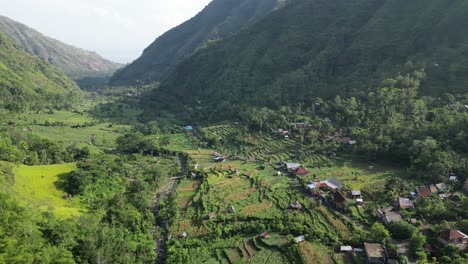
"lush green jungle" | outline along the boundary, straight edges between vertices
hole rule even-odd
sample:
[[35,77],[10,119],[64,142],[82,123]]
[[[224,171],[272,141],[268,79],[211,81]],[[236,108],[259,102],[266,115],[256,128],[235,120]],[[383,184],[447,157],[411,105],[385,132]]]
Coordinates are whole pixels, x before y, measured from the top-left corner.
[[[136,75],[124,81],[128,86],[105,85],[106,79],[100,81],[99,89],[88,89],[93,80],[81,87],[54,66],[36,57],[3,34],[0,39],[0,264],[22,263],[229,263],[308,263],[327,264],[395,263],[468,264],[468,90],[466,83],[465,3],[461,1],[340,0],[236,1],[215,0],[195,18],[172,30],[152,44],[138,61],[115,74],[115,81],[131,71]],[[164,70],[144,66],[153,57],[155,62],[172,60]],[[138,64],[144,79],[132,70]],[[178,39],[183,47],[169,45]]]

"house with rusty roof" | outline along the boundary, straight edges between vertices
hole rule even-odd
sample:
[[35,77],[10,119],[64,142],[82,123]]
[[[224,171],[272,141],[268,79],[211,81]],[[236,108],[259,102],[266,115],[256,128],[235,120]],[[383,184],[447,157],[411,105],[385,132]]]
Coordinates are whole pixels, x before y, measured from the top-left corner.
[[421,197],[427,197],[433,195],[433,194],[429,188],[425,187],[421,187],[416,190],[420,198]]
[[467,235],[456,229],[451,229],[441,232],[437,240],[445,245],[450,245],[448,244],[454,245],[458,247],[463,250],[464,249],[468,247],[468,235]]

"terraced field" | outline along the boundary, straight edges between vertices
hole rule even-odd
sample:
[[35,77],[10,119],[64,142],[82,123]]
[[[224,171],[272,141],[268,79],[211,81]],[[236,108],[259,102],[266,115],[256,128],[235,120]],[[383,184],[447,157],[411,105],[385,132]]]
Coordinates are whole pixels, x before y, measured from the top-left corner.
[[227,154],[235,156],[240,156],[250,161],[266,162],[273,163],[281,161],[294,160],[302,162],[308,166],[319,166],[329,164],[332,160],[327,156],[318,153],[312,147],[302,144],[299,140],[292,138],[286,139],[280,136],[276,137],[265,135],[258,137],[253,137],[240,131],[240,128],[228,125],[222,125],[218,126],[214,126],[202,129],[204,134],[208,137],[220,139],[229,139],[229,144],[221,144],[220,151]]

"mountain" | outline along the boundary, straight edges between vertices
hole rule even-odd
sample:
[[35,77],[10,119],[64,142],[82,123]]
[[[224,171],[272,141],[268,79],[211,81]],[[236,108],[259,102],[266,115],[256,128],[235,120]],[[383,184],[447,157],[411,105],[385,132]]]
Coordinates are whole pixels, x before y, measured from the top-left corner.
[[232,34],[236,33],[245,26],[250,24],[273,10],[285,5],[286,0],[213,0],[208,6],[193,18],[169,31],[158,38],[148,47],[144,51],[141,57],[126,67],[120,70],[111,78],[110,83],[114,85],[145,83],[159,81],[181,60],[196,50],[209,45]]
[[316,97],[330,98],[338,95],[353,94],[379,86],[382,80],[417,70],[425,69],[426,77],[421,86],[421,93],[432,95],[444,93],[462,93],[468,91],[468,37],[465,31],[468,26],[468,1],[427,0],[296,0],[291,4],[269,15],[235,35],[199,50],[176,66],[169,76],[145,103],[149,107],[147,113],[169,110],[177,114],[183,108],[202,109],[205,115],[219,116],[223,113],[231,113],[243,106],[259,106],[278,107],[284,105],[311,105]]
[[21,46],[27,51],[55,66],[71,78],[77,80],[88,77],[102,77],[111,75],[123,65],[115,63],[105,59],[96,53],[71,46],[49,37],[45,36],[37,31],[22,24],[6,17],[0,15],[0,32],[4,34]]
[[57,69],[46,62],[25,51],[22,47],[14,43],[4,35],[0,33],[0,109],[6,109],[12,111],[19,111],[30,108],[59,107],[65,107],[70,104],[80,96],[80,91],[75,82],[70,79],[64,74]]

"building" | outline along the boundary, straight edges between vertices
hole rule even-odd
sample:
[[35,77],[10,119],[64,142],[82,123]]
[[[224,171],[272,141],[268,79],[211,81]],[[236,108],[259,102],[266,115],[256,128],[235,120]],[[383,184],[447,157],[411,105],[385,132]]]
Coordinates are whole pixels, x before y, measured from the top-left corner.
[[299,243],[305,241],[305,236],[303,235],[299,236],[294,238],[294,239],[296,243]]
[[340,248],[340,252],[352,252],[353,250],[352,246],[341,246]]
[[413,201],[409,200],[411,199],[406,198],[402,198],[400,197],[398,201],[399,208],[400,210],[403,209],[414,209],[414,205]]
[[364,245],[364,250],[366,255],[367,261],[370,264],[385,264],[386,260],[385,253],[385,251],[381,244],[373,243],[369,243],[365,242]]
[[383,222],[387,225],[393,222],[399,222],[403,221],[402,217],[400,213],[393,211],[389,211],[391,212],[384,213],[384,215],[382,219]]
[[304,176],[310,173],[309,172],[306,168],[300,167],[302,168],[300,168],[296,170],[296,175],[303,176]]
[[434,194],[437,194],[438,192],[438,191],[437,187],[433,184],[429,186],[430,191]]
[[421,187],[423,188],[419,188],[418,187],[417,192],[420,197],[427,197],[432,195],[433,194],[430,189],[426,187]]
[[445,245],[449,245],[449,244],[458,246],[461,250],[467,248],[468,240],[468,235],[467,235],[456,229],[448,229],[450,230],[446,230],[439,234],[438,241],[444,244]]
[[335,206],[339,207],[343,204],[342,203],[346,201],[346,199],[342,192],[340,191],[335,191],[333,194],[333,198]]
[[359,190],[352,190],[351,193],[354,199],[355,198],[360,198],[361,196],[361,191]]
[[270,237],[270,234],[266,231],[260,234],[260,238],[267,239]]
[[447,191],[448,189],[447,185],[444,183],[440,183],[435,185],[438,190],[438,192],[443,192],[443,193]]
[[342,183],[337,180],[333,178],[327,180],[322,182],[324,184],[328,187],[333,190],[338,190],[342,189],[343,186]]
[[294,209],[295,210],[301,210],[302,208],[302,204],[297,201],[295,202],[290,204],[290,208]]
[[297,163],[283,162],[284,169],[290,172],[294,172],[301,168],[301,164]]
[[397,212],[393,211],[393,207],[391,206],[375,211],[375,216],[379,218],[383,223],[387,225],[390,223],[395,222],[399,222],[403,221],[401,214]]

